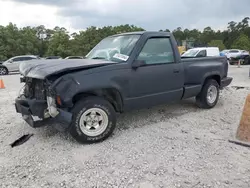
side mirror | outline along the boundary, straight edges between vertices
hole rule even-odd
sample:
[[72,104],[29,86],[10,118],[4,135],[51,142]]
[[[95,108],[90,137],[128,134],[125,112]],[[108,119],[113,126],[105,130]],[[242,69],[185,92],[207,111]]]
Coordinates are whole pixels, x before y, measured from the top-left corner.
[[11,63],[13,63],[13,60],[9,60],[8,62]]
[[143,60],[135,60],[132,64],[132,68],[135,69],[137,69],[138,68],[146,65],[146,62]]

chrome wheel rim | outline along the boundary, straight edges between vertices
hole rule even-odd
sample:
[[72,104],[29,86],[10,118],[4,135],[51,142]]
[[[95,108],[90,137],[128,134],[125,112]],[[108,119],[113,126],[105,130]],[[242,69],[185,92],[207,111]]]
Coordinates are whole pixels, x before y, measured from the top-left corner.
[[4,68],[0,68],[0,75],[5,75],[6,73],[6,69]]
[[101,135],[106,129],[108,126],[108,122],[109,122],[107,113],[103,110],[99,108],[92,108],[90,109],[89,109],[82,114],[79,121],[80,128],[83,133],[88,136],[90,136],[92,137]]
[[216,87],[217,86],[212,85],[208,88],[207,95],[207,99],[208,103],[210,103],[211,104],[215,102],[217,98],[218,91]]

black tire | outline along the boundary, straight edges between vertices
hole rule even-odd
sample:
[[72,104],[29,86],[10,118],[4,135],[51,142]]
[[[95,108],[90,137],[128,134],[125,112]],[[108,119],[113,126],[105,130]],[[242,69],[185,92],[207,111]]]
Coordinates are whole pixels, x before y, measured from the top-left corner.
[[9,73],[7,68],[3,66],[0,66],[0,75],[7,75]]
[[250,56],[249,56],[245,58],[244,61],[244,65],[249,65],[250,63]]
[[[196,97],[196,102],[197,106],[201,108],[208,109],[212,108],[217,104],[219,97],[219,85],[217,81],[213,79],[208,79],[210,80],[207,80],[203,86],[203,87],[200,93]],[[216,100],[215,98],[214,102],[209,102],[209,100],[207,98],[209,89],[213,88],[211,87],[213,86],[215,87],[217,92],[216,96]]]
[[[116,124],[116,113],[113,107],[109,102],[102,98],[93,96],[91,96],[82,99],[78,101],[72,110],[73,116],[73,118],[69,131],[73,138],[80,143],[90,143],[88,144],[100,142],[108,138],[113,132],[115,128]],[[91,136],[85,133],[84,132],[80,127],[80,120],[84,113],[93,108],[98,109],[106,113],[107,117],[108,121],[107,125],[103,132],[100,134],[95,136]],[[88,121],[93,123],[93,119],[92,121]]]

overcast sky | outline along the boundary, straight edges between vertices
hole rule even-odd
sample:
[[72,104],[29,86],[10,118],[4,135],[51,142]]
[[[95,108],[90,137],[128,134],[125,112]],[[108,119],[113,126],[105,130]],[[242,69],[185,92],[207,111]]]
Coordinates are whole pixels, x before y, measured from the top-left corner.
[[178,27],[187,28],[193,28],[202,29],[207,26],[211,26],[215,29],[222,29],[226,28],[229,21],[240,21],[245,17],[250,16],[250,0],[170,0],[0,0],[0,25],[6,25],[10,22],[17,24],[18,27],[44,25],[49,28],[54,28],[54,26],[59,26],[64,27],[71,32],[77,31],[93,25],[99,27],[107,25],[133,24],[144,28],[147,30],[151,30],[168,29],[172,30]]

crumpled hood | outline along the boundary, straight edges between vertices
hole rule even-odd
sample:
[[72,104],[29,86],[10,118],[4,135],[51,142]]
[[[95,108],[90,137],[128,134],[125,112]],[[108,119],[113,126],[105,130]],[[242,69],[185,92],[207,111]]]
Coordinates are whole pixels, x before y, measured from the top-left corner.
[[20,64],[19,69],[20,72],[23,76],[28,77],[40,79],[43,79],[51,75],[73,70],[79,70],[87,68],[91,68],[108,65],[113,64],[117,64],[114,62],[112,62],[104,60],[82,59],[57,59],[55,60],[32,60],[28,62],[24,62]]

